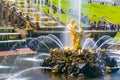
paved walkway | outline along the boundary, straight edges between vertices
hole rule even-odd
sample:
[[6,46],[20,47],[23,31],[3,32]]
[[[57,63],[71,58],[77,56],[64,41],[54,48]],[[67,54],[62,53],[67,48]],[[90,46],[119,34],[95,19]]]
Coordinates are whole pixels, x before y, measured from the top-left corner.
[[0,51],[0,56],[12,55],[25,54],[32,54],[36,53],[32,50],[28,48],[20,48],[22,49],[18,49],[9,51]]

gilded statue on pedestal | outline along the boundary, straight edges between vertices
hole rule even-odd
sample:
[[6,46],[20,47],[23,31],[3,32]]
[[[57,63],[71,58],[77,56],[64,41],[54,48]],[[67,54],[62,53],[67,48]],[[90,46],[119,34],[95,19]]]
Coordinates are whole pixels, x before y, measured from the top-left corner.
[[31,26],[29,21],[26,21],[26,26],[25,30],[33,30],[33,28]]
[[70,32],[70,35],[73,46],[73,50],[81,49],[82,48],[81,43],[82,39],[83,31],[77,24],[76,25],[74,20],[73,19],[70,23],[69,25],[68,23],[68,28]]

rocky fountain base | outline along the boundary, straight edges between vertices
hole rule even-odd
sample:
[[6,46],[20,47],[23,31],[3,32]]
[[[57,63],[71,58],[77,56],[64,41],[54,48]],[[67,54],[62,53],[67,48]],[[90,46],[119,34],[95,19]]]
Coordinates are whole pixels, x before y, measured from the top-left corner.
[[44,60],[43,64],[41,65],[45,67],[50,67],[52,68],[52,72],[55,73],[59,73],[69,75],[77,76],[82,74],[83,75],[86,77],[93,78],[93,77],[97,77],[105,75],[107,73],[111,73],[116,72],[120,69],[117,67],[117,63],[115,59],[108,56],[104,49],[101,49],[97,54],[94,50],[88,49],[90,50],[83,50],[82,53],[79,49],[74,51],[68,48],[69,49],[61,50],[57,48],[53,49],[51,49],[50,52],[51,53],[49,57],[45,59]]

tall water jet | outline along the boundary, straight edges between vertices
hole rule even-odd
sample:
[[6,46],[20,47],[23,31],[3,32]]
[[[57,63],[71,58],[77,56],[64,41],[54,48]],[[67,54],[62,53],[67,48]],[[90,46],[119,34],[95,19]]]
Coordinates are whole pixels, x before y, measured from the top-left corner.
[[98,50],[99,49],[105,44],[113,40],[113,38],[110,38],[108,39],[101,44],[97,49]]
[[[70,4],[71,6],[69,11],[71,12],[67,13],[73,17],[68,20],[69,21],[70,23],[73,21],[70,22],[70,20],[76,20],[74,21],[77,23],[74,23],[78,25],[78,27],[80,27],[80,23],[81,11],[81,6],[82,0],[76,0],[78,1],[72,0],[70,0]],[[68,30],[68,32],[64,34],[64,40],[63,40],[64,42],[64,46],[66,47],[70,46],[68,47],[72,47],[73,46],[70,38],[72,36],[68,33],[70,33],[68,27],[70,25],[69,23],[65,29],[67,32]],[[59,2],[59,4],[61,8],[61,4]],[[60,1],[61,0],[59,0],[59,1]]]
[[[97,45],[95,45],[95,42],[92,38],[89,38],[85,39],[85,40],[82,47],[82,51],[85,49],[86,50],[90,49],[88,48],[96,49]],[[93,48],[91,47],[96,46]]]
[[73,18],[80,27],[80,22],[81,12],[81,8],[82,0],[76,0],[78,1],[72,0],[70,0],[71,4],[71,8],[70,11],[72,12],[68,13],[73,16]]
[[54,35],[52,34],[48,34],[48,36],[52,37],[54,39],[63,47],[64,47],[63,43]]
[[[28,45],[31,49],[36,50],[36,49],[41,50],[42,47],[39,47],[39,44],[41,44],[44,45],[47,49],[50,49],[51,48],[59,47],[60,49],[64,49],[62,42],[59,39],[57,39],[57,37],[54,36],[54,35],[50,35],[50,34],[46,36],[40,36],[38,38],[34,39],[29,42]],[[56,43],[54,45],[50,45],[50,44]],[[49,45],[49,46],[48,45]],[[48,51],[49,51],[49,50]]]
[[105,35],[101,37],[97,40],[92,48],[93,50],[96,45],[99,46],[105,41],[108,39],[112,38],[111,37],[107,35]]

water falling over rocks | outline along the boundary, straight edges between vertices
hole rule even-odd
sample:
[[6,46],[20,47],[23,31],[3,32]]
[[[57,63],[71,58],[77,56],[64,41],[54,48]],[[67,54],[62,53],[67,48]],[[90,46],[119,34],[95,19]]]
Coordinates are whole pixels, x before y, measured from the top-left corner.
[[84,49],[82,53],[80,49],[73,51],[73,50],[68,48],[68,49],[61,50],[61,49],[56,48],[54,49],[50,49],[50,56],[48,58],[44,59],[44,61],[42,65],[42,66],[46,67],[50,67],[52,68],[52,72],[55,73],[60,73],[70,75],[77,76],[82,74],[86,77],[93,77],[104,76],[106,72],[107,73],[111,73],[116,72],[120,69],[119,68],[115,68],[113,67],[117,67],[117,63],[115,59],[114,58],[110,58],[105,51],[105,49],[101,49],[99,50],[101,57],[99,59],[101,60],[98,60],[98,56],[99,57],[95,51],[91,49],[85,50]]
[[64,46],[63,45],[61,41],[55,36],[51,34],[43,36],[36,37],[38,38],[33,39],[29,42],[27,46],[33,50],[37,52],[41,52],[44,51],[42,52],[47,51],[48,52],[50,48],[57,48],[55,47],[62,49],[63,49]]

